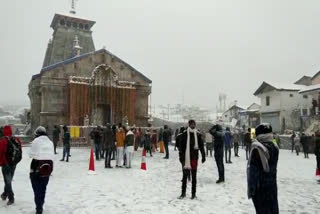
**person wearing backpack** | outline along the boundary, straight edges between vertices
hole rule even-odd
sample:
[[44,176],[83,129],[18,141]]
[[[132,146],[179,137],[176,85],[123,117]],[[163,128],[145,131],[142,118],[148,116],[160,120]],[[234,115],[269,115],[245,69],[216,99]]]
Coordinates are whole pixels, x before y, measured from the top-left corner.
[[0,140],[0,165],[2,168],[2,172],[4,180],[4,191],[1,195],[1,199],[4,200],[8,199],[7,205],[12,205],[14,202],[14,194],[12,188],[12,182],[17,163],[21,162],[22,156],[22,152],[20,139],[12,136],[12,130],[10,126],[5,126],[3,129],[3,136]]
[[34,141],[31,144],[31,148],[28,156],[32,159],[30,166],[30,178],[34,194],[34,199],[36,207],[36,214],[42,214],[43,210],[43,205],[45,201],[45,197],[47,185],[49,181],[50,176],[53,170],[54,148],[53,142],[48,138],[46,129],[40,125],[35,131],[34,135],[35,137]]

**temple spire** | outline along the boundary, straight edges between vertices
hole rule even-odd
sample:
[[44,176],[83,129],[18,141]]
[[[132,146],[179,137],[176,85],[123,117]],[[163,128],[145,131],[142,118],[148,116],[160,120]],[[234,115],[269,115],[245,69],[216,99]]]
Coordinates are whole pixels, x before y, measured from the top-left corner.
[[77,0],[71,0],[71,8],[70,13],[72,14],[76,14],[75,5],[75,1]]

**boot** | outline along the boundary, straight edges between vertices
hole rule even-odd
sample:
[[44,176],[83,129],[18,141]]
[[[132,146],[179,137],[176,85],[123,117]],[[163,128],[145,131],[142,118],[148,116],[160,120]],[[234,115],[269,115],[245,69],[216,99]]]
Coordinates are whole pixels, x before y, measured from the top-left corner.
[[8,197],[4,194],[6,193],[2,193],[1,195],[1,199],[5,201],[7,198]]
[[181,192],[183,193],[178,197],[178,199],[182,199],[186,197],[186,193],[185,192]]
[[13,203],[14,205],[14,199],[9,199],[9,201],[7,203],[8,206],[12,205]]
[[64,159],[59,160],[62,161],[64,161]]
[[224,183],[224,179],[222,179],[218,178],[220,179],[216,181],[217,184],[222,183]]
[[42,214],[43,213],[43,209],[36,209],[36,214]]
[[192,195],[191,199],[193,200],[197,198],[195,193],[192,193]]

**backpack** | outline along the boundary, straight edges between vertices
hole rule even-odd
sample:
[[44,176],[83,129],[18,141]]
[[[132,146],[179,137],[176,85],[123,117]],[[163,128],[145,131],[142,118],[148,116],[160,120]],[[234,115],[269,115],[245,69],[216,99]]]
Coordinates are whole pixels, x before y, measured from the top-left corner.
[[53,170],[53,162],[50,160],[38,160],[39,164],[36,170],[36,171],[40,177],[49,177],[51,174]]
[[15,165],[19,163],[21,161],[22,157],[22,150],[19,143],[18,143],[14,137],[9,138],[7,137],[6,137],[8,142],[7,149],[6,157],[9,164],[11,164]]

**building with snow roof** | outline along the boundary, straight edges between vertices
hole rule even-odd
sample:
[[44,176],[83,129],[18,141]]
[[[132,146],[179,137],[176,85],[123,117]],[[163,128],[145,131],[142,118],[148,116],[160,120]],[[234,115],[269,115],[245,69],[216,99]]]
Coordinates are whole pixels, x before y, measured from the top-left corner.
[[260,98],[261,102],[260,116],[261,122],[267,122],[271,124],[275,132],[283,132],[287,129],[294,130],[301,130],[301,122],[300,120],[301,112],[309,111],[311,104],[311,98],[307,96],[303,96],[298,92],[306,87],[304,84],[280,84],[263,82],[259,87],[254,93],[254,95]]
[[107,123],[113,123],[125,122],[131,125],[146,126],[148,121],[148,116],[149,96],[151,93],[151,85],[152,81],[130,65],[112,53],[105,49],[96,50],[94,44],[92,36],[92,28],[95,22],[88,19],[76,16],[73,9],[70,14],[55,14],[50,26],[54,31],[47,48],[44,59],[43,66],[39,74],[33,75],[29,84],[29,95],[31,106],[31,119],[32,129],[39,125],[42,125],[50,128],[54,125],[62,124],[73,125],[84,125],[84,120],[89,120],[91,125],[103,125]]
[[222,119],[224,124],[228,126],[239,126],[240,124],[240,111],[242,111],[246,108],[241,107],[236,104],[234,104],[227,110],[222,114]]
[[256,103],[252,103],[248,108],[239,112],[240,116],[240,127],[242,127],[249,128],[247,127],[254,128],[260,124],[260,111],[261,107],[260,105]]

